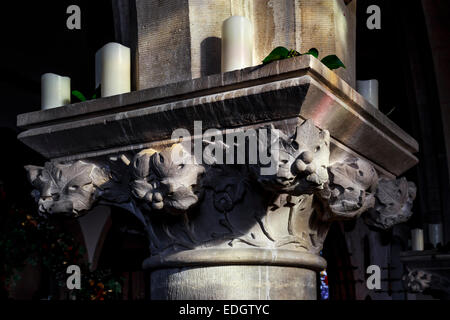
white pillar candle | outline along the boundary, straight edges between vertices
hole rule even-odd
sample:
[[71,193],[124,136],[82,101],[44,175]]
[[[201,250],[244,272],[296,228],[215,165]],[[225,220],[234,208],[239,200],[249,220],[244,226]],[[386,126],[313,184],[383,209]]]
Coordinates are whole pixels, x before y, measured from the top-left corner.
[[435,248],[439,242],[442,246],[443,244],[443,233],[442,224],[438,223],[440,224],[429,224],[428,227],[429,240],[431,244],[432,244]]
[[423,230],[421,229],[413,229],[412,231],[411,229],[412,241],[412,250],[415,251],[423,251],[424,249],[424,241]]
[[224,21],[222,28],[222,72],[226,72],[253,66],[253,28],[249,19],[242,16],[233,16]]
[[[111,42],[102,47],[96,54],[96,87],[101,83],[101,96],[104,97],[130,92],[130,57],[131,59],[130,49],[118,43]],[[100,78],[98,75],[100,73]]]
[[378,109],[379,109],[379,85],[378,80],[373,79],[371,80],[363,80],[365,81],[358,80],[357,83],[357,91],[367,100],[374,106]]
[[41,76],[41,107],[43,110],[57,107],[65,105],[70,104],[71,98],[71,93],[70,78],[51,73],[46,73]]

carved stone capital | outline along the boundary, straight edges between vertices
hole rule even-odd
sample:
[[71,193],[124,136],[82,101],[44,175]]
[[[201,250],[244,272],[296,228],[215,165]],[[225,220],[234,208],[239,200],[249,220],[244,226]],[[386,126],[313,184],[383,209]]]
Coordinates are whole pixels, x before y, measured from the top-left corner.
[[[390,194],[389,183],[381,179],[379,190],[378,176],[374,167],[362,159],[350,157],[330,165],[330,133],[315,126],[312,121],[308,120],[294,127],[286,127],[282,130],[273,126],[256,128],[258,149],[267,153],[270,164],[259,161],[242,164],[221,164],[219,160],[201,164],[184,144],[174,144],[156,149],[145,149],[133,154],[106,157],[63,163],[49,162],[43,167],[27,167],[30,179],[35,188],[40,211],[49,214],[66,214],[77,217],[94,206],[98,202],[119,206],[131,212],[143,223],[148,235],[151,255],[144,263],[144,267],[153,269],[186,266],[212,266],[222,263],[254,265],[291,266],[319,271],[327,264],[319,255],[332,220],[356,218],[372,207],[379,211],[386,210],[388,202],[383,192]],[[413,198],[413,188],[399,209],[409,211]],[[245,159],[251,159],[250,148],[245,148]],[[223,145],[221,150],[232,147]]]
[[376,199],[375,207],[366,212],[364,219],[367,224],[382,229],[388,229],[397,224],[405,222],[411,217],[413,202],[416,196],[416,187],[413,182],[409,182],[404,178],[399,179],[381,179],[379,182],[375,197]]

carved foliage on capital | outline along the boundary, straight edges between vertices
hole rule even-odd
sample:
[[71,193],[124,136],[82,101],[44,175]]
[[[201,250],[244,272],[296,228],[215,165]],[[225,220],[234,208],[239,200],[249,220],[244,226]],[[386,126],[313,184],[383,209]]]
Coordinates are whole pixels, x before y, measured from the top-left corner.
[[170,147],[166,148],[159,152],[152,149],[146,149],[138,153],[135,157],[133,163],[132,170],[131,193],[138,199],[142,200],[142,204],[146,210],[164,210],[172,214],[180,214],[185,212],[199,201],[202,191],[202,176],[205,171],[204,167],[195,163],[194,158],[181,144],[175,144]]
[[[223,164],[218,161],[207,164],[200,164],[184,144],[176,144],[158,149],[146,149],[128,157],[124,155],[63,163],[49,162],[43,167],[27,166],[29,177],[35,188],[40,212],[46,214],[65,214],[77,217],[91,208],[98,201],[120,206],[134,214],[145,225],[150,239],[152,254],[204,247],[248,247],[283,248],[318,253],[321,249],[332,220],[357,218],[365,211],[375,206],[369,218],[382,226],[393,224],[391,217],[399,210],[407,217],[415,194],[415,188],[401,180],[397,184],[379,179],[374,167],[362,159],[351,157],[330,165],[330,135],[328,131],[317,128],[310,119],[295,127],[295,132],[291,135],[273,127],[262,127],[253,131],[258,134],[251,137],[266,154],[270,163],[263,165],[260,157],[253,164]],[[246,159],[252,159],[250,143],[245,149]],[[401,201],[391,203],[400,187]]]
[[323,190],[319,193],[324,202],[324,209],[322,219],[327,220],[346,219],[357,218],[364,212],[375,205],[375,194],[378,182],[378,176],[374,168],[367,162],[359,158],[349,157],[340,162],[335,163],[328,168],[330,179]]
[[397,179],[386,179],[382,178],[379,182],[376,194],[376,203],[374,208],[366,212],[364,219],[367,224],[373,226],[383,229],[388,229],[395,225],[406,221],[411,217],[413,202],[416,196],[416,185],[412,182],[408,182],[405,178]]
[[328,175],[327,168],[329,164],[330,148],[330,133],[326,130],[322,130],[316,127],[312,120],[307,120],[297,127],[293,136],[288,136],[280,130],[271,128],[270,143],[267,143],[259,136],[260,145],[269,146],[268,150],[271,155],[271,170],[264,168],[267,173],[261,170],[261,166],[250,166],[256,176],[259,183],[266,189],[279,193],[285,193],[294,195],[311,194],[318,190],[323,188],[324,184],[328,181]]

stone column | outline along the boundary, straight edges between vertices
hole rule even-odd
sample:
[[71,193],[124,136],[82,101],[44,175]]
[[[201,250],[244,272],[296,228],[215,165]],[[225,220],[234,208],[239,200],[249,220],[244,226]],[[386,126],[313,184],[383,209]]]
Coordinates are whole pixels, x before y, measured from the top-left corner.
[[365,222],[377,228],[388,228],[409,218],[415,193],[413,185],[395,178],[417,164],[418,143],[371,105],[351,87],[312,56],[307,55],[273,62],[269,64],[95,100],[55,109],[19,115],[18,126],[27,129],[17,138],[50,160],[43,167],[27,166],[40,214],[80,216],[97,204],[120,206],[134,214],[147,231],[151,255],[143,263],[143,267],[151,270],[152,299],[316,299],[316,273],[327,265],[319,254],[331,222],[363,216]]

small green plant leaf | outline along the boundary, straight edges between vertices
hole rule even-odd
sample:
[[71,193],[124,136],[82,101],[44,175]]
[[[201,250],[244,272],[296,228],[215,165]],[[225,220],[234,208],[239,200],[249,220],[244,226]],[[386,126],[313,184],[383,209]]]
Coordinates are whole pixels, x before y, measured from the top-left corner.
[[288,57],[290,52],[287,48],[279,46],[279,47],[276,48],[262,61],[264,65],[273,61],[280,60],[284,59]]
[[76,97],[79,101],[85,101],[87,100],[85,96],[79,91],[77,90],[73,90],[72,93],[72,95]]
[[292,49],[292,50],[289,51],[288,58],[299,56],[303,55],[297,51]]
[[325,65],[331,70],[337,69],[341,67],[346,68],[343,62],[335,55],[329,55],[322,59],[321,62]]
[[96,98],[101,96],[101,85],[99,85],[95,90],[95,92],[93,96],[92,95],[92,99],[96,99]]
[[315,57],[316,58],[320,57],[319,56],[319,52],[316,48],[312,48],[307,52],[303,54],[306,55],[311,55]]

